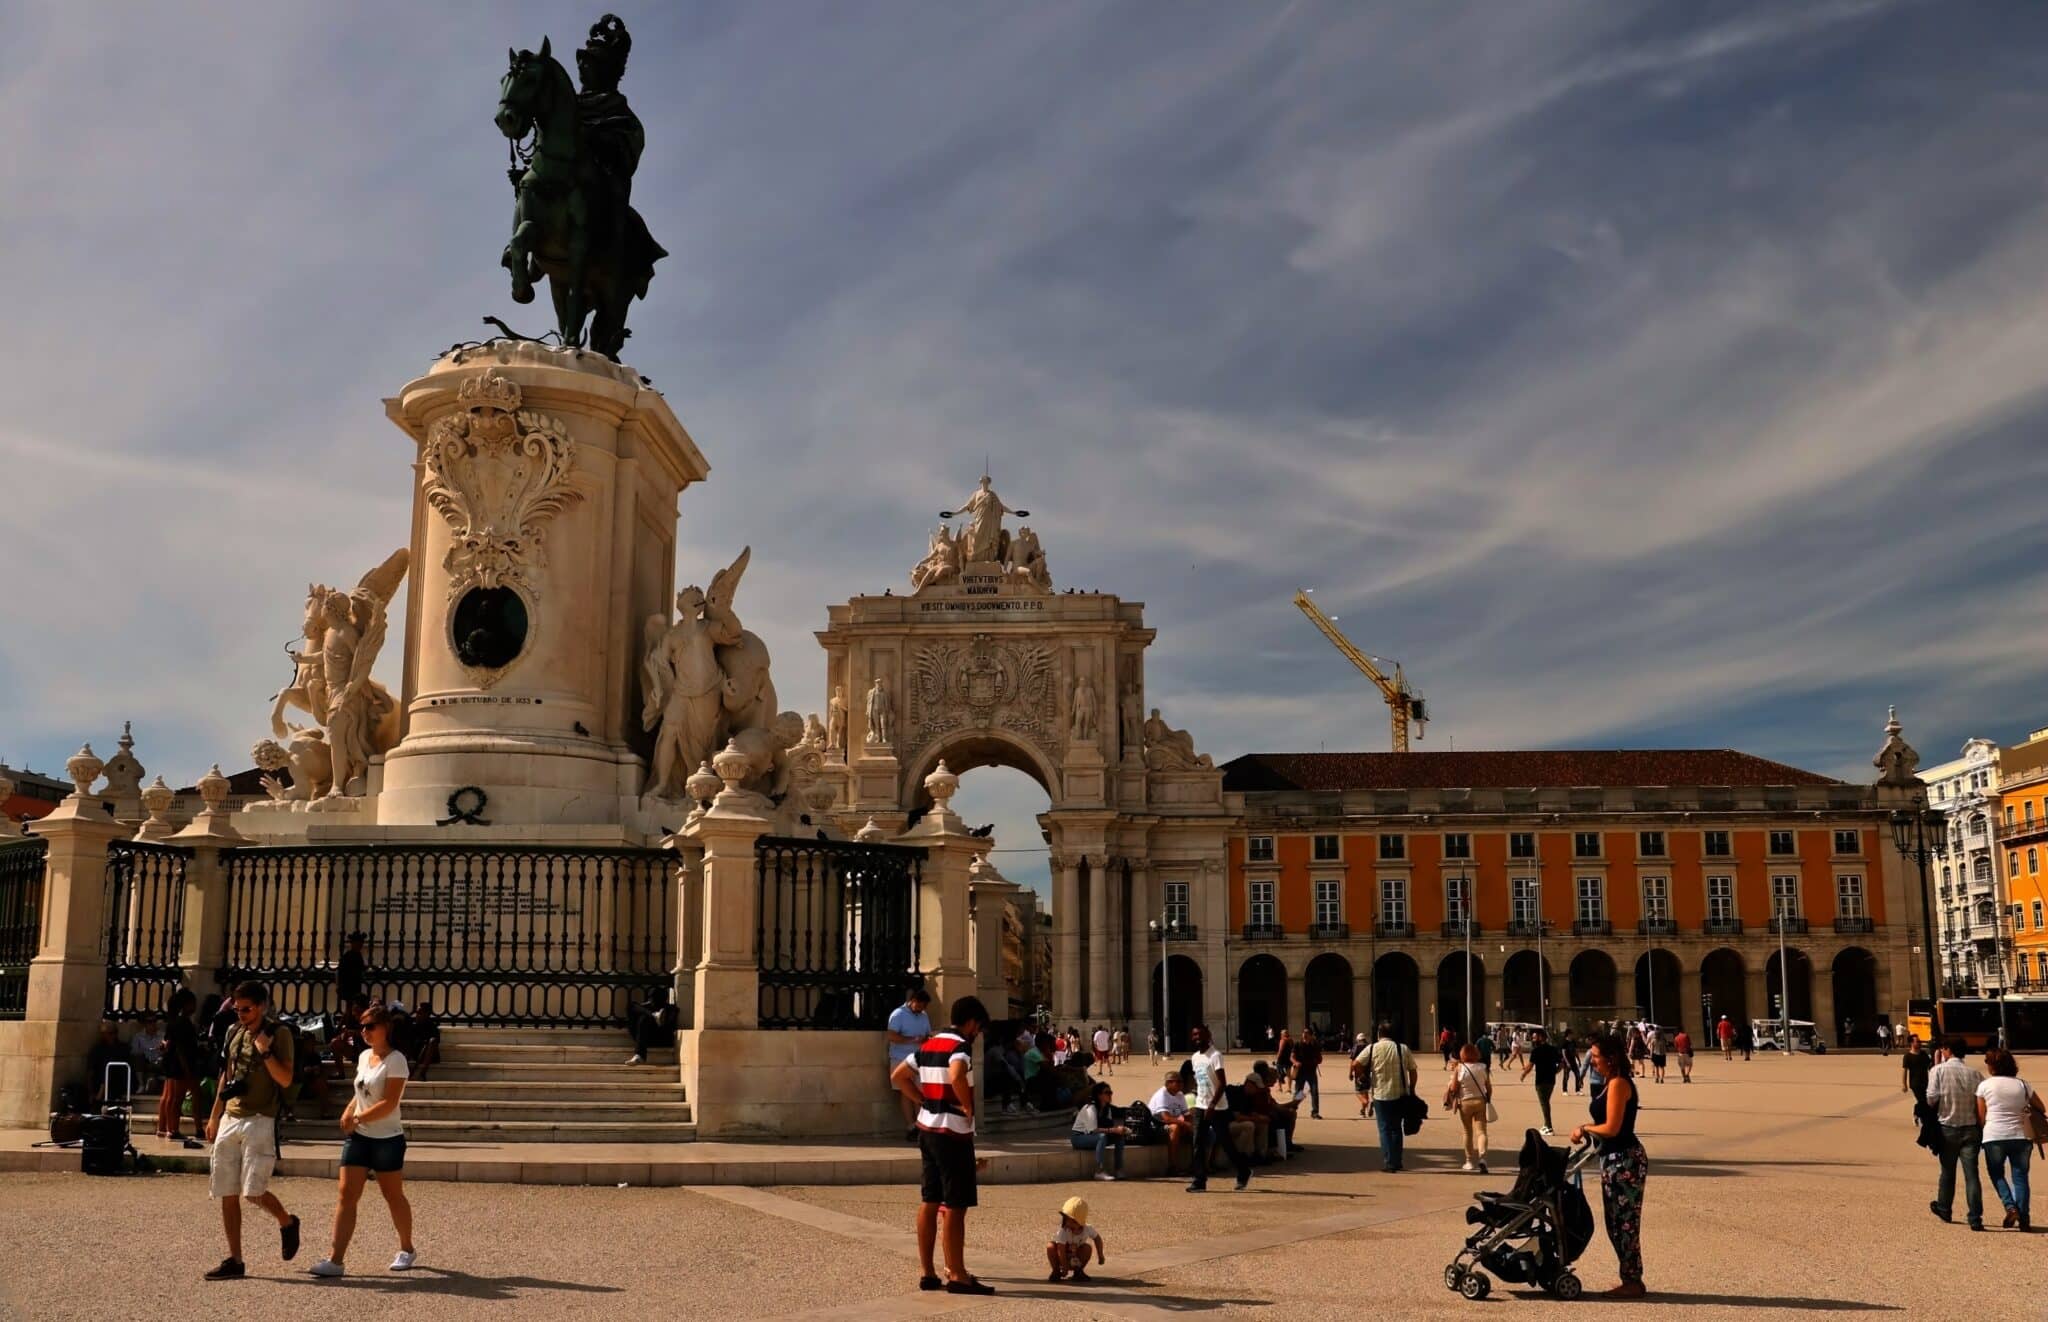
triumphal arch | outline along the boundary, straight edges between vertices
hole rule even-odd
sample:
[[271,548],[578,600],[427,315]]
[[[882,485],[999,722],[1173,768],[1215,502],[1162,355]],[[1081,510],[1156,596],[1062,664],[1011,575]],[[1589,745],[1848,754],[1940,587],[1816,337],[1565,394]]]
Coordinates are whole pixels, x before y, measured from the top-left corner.
[[838,813],[849,831],[872,822],[893,834],[907,828],[931,805],[924,780],[943,762],[954,774],[989,764],[1017,768],[1037,781],[1052,802],[1041,820],[1053,863],[1054,1014],[1078,1022],[1147,1015],[1158,998],[1162,956],[1157,926],[1167,926],[1175,1017],[1198,1012],[1222,1020],[1226,987],[1202,988],[1199,967],[1221,967],[1223,863],[1231,821],[1223,802],[1222,773],[1146,699],[1145,654],[1155,635],[1144,623],[1142,605],[1109,593],[1056,589],[1039,537],[1028,524],[1006,527],[1006,516],[1028,516],[1007,506],[984,475],[976,489],[933,530],[926,555],[909,574],[909,594],[862,595],[829,609],[829,626],[816,635],[828,654],[825,775],[840,786]]

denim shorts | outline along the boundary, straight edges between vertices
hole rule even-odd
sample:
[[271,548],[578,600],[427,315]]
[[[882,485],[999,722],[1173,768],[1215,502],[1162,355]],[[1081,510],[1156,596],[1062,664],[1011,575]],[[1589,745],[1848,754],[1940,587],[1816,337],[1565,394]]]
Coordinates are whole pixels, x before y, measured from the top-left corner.
[[403,1134],[386,1138],[379,1138],[352,1133],[344,1137],[340,1158],[340,1165],[365,1167],[373,1173],[392,1173],[403,1169],[407,1140]]

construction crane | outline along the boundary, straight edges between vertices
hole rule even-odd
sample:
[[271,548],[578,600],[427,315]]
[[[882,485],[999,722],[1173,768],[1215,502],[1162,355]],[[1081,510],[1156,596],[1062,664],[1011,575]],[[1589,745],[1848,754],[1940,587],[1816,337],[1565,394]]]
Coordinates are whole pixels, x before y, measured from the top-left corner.
[[1422,739],[1428,717],[1423,697],[1410,688],[1399,664],[1395,663],[1391,679],[1375,664],[1374,659],[1357,648],[1311,600],[1308,591],[1296,592],[1293,602],[1338,650],[1379,689],[1390,712],[1392,749],[1396,752],[1409,752],[1409,726],[1414,723],[1416,740]]

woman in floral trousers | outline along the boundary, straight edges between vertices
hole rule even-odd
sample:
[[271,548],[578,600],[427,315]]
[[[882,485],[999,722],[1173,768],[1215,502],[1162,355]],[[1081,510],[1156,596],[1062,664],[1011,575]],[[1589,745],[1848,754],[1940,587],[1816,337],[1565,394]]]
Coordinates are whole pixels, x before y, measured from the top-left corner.
[[1640,1240],[1641,1216],[1648,1170],[1647,1156],[1636,1135],[1639,1100],[1632,1081],[1624,1043],[1617,1035],[1607,1034],[1591,1039],[1586,1061],[1597,1082],[1589,1105],[1593,1123],[1576,1127],[1570,1136],[1573,1143],[1596,1137],[1601,1146],[1601,1182],[1606,1228],[1619,1264],[1620,1284],[1606,1293],[1614,1297],[1631,1298],[1646,1295]]

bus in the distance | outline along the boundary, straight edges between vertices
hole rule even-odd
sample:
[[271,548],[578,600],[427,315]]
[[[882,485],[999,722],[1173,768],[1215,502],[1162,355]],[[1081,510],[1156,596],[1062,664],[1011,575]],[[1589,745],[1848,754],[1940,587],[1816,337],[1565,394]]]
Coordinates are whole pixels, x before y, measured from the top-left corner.
[[[1944,998],[1938,1004],[1924,999],[1909,1000],[1907,1030],[1925,1043],[1960,1037],[1974,1052],[2000,1041],[2001,999],[1991,997]],[[2015,1051],[2048,1051],[2048,996],[2023,995],[2003,997],[2002,1014],[2008,1047]]]

